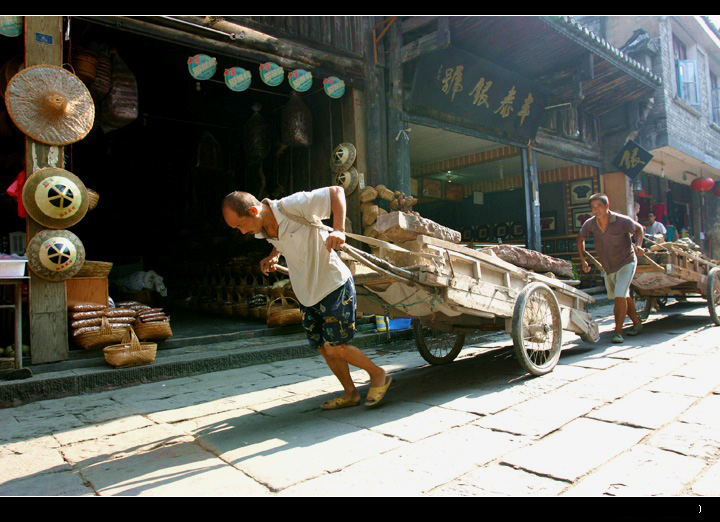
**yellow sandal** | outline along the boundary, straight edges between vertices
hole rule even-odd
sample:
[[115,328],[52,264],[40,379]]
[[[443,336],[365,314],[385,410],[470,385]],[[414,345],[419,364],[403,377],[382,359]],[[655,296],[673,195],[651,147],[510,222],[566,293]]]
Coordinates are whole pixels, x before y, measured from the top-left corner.
[[321,409],[326,410],[333,410],[345,408],[359,405],[361,400],[359,400],[354,402],[348,399],[341,397],[337,397],[327,401],[321,405]]
[[370,387],[365,405],[370,407],[375,406],[383,399],[389,387],[392,382],[392,378],[390,376],[386,376],[386,380],[384,385],[375,387]]

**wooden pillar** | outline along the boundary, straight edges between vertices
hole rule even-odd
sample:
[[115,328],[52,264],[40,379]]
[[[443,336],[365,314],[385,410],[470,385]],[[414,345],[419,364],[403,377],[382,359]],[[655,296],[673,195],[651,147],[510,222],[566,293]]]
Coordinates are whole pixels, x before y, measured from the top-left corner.
[[[68,358],[68,332],[65,281],[51,282],[36,276],[30,270],[29,301],[31,363],[36,364],[64,360]],[[25,16],[25,67],[44,64],[61,66],[63,62],[63,16]],[[45,145],[26,137],[26,172],[29,176],[36,171],[45,167],[64,168],[64,148]],[[38,232],[44,228],[29,217],[26,221],[28,242]]]
[[630,179],[622,172],[614,172],[610,173],[601,174],[603,191],[608,197],[611,210],[626,215],[635,219],[633,208],[634,200]]
[[403,66],[401,58],[402,34],[398,22],[390,28],[390,49],[388,66],[390,89],[388,101],[388,162],[389,172],[387,185],[389,189],[410,194],[411,190],[410,159],[409,133],[406,134],[407,122],[403,120],[404,109],[403,98]]
[[526,147],[522,149],[523,184],[525,193],[526,211],[526,222],[527,248],[541,253],[540,207],[539,202],[539,176],[537,166],[537,159],[531,147]]
[[372,34],[373,25],[377,22],[377,17],[363,17],[364,29],[365,34],[368,35],[365,50],[366,74],[365,89],[363,94],[364,112],[367,141],[366,145],[367,169],[365,173],[365,181],[367,185],[388,184],[387,149],[387,131],[385,93],[385,74],[382,66],[383,60],[383,41],[377,42],[379,63],[375,63],[374,44]]

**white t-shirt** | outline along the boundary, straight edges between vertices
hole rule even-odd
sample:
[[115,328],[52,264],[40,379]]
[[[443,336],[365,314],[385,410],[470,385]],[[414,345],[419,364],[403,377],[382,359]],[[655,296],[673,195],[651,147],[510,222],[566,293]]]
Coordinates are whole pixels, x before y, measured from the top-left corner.
[[[276,200],[269,200],[269,205],[278,223],[278,239],[268,238],[263,232],[256,234],[256,238],[266,239],[284,256],[289,270],[292,288],[300,303],[307,307],[315,305],[330,293],[343,285],[352,274],[335,251],[328,252],[325,243],[329,233],[312,226],[298,223],[285,216],[278,208]],[[302,217],[312,223],[331,217],[331,204],[329,188],[322,188],[307,192],[300,192],[281,199],[284,208],[288,213]]]
[[661,234],[665,235],[667,232],[666,228],[660,221],[655,221],[653,224],[646,227],[645,233],[651,235]]

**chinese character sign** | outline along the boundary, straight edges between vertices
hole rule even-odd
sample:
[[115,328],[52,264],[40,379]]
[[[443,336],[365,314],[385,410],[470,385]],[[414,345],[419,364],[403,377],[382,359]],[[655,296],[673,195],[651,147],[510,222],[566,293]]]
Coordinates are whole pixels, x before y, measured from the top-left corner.
[[444,120],[462,120],[497,131],[501,131],[517,137],[534,138],[543,116],[545,105],[545,94],[537,85],[518,75],[460,49],[449,48],[420,57],[417,64],[412,92],[408,106]]
[[639,174],[654,156],[645,150],[632,140],[629,140],[616,156],[612,163],[628,176],[633,179]]

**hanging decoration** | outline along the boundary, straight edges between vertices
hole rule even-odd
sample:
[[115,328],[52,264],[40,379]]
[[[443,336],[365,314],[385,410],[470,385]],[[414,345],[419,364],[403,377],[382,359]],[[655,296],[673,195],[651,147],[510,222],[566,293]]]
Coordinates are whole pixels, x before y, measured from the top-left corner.
[[312,73],[302,69],[296,69],[288,74],[288,78],[290,85],[295,91],[300,92],[306,92],[311,88],[312,84]]
[[337,146],[334,150],[331,159],[331,169],[336,173],[344,172],[350,169],[354,162],[357,154],[355,146],[351,143],[344,142]]
[[72,144],[84,138],[91,129],[95,118],[95,107],[89,91],[78,77],[60,67],[44,65],[27,68],[19,72],[10,80],[6,92],[6,105],[8,113],[15,124],[23,133],[35,140],[49,145],[62,146]]
[[260,65],[259,68],[261,80],[268,86],[278,86],[283,82],[284,76],[284,69],[275,63],[267,62]]
[[68,230],[43,230],[35,235],[29,242],[27,248],[28,264],[33,273],[44,279],[54,281],[62,281],[72,277],[83,267],[85,260],[85,250],[83,244],[77,236]]
[[24,16],[0,16],[0,34],[9,37],[15,37],[19,36],[23,33],[24,25]]
[[345,91],[345,82],[342,80],[334,76],[324,79],[323,84],[324,90],[326,94],[330,97],[334,99],[339,99],[344,95]]
[[192,77],[197,80],[208,80],[215,74],[217,66],[217,59],[204,54],[198,54],[188,58],[188,68]]
[[311,146],[313,141],[312,114],[308,107],[303,103],[297,93],[293,92],[288,103],[282,108],[281,123],[281,131],[282,143],[288,147],[302,146],[307,147]]
[[351,194],[357,187],[359,183],[359,175],[357,171],[353,166],[348,171],[344,172],[337,173],[335,177],[335,185],[341,186],[344,190],[346,196]]
[[86,214],[89,204],[89,199],[86,187],[79,177],[63,169],[49,167],[38,170],[28,178],[23,188],[22,197],[23,204],[28,213],[35,221],[48,228],[57,229],[67,228],[79,222]]
[[233,67],[229,69],[225,69],[224,74],[225,85],[231,90],[235,92],[242,92],[248,89],[251,83],[252,77],[251,72],[241,67]]
[[700,192],[702,201],[704,202],[704,198],[705,192],[713,189],[715,185],[715,181],[709,177],[700,177],[693,180],[691,184],[691,189],[697,192]]

